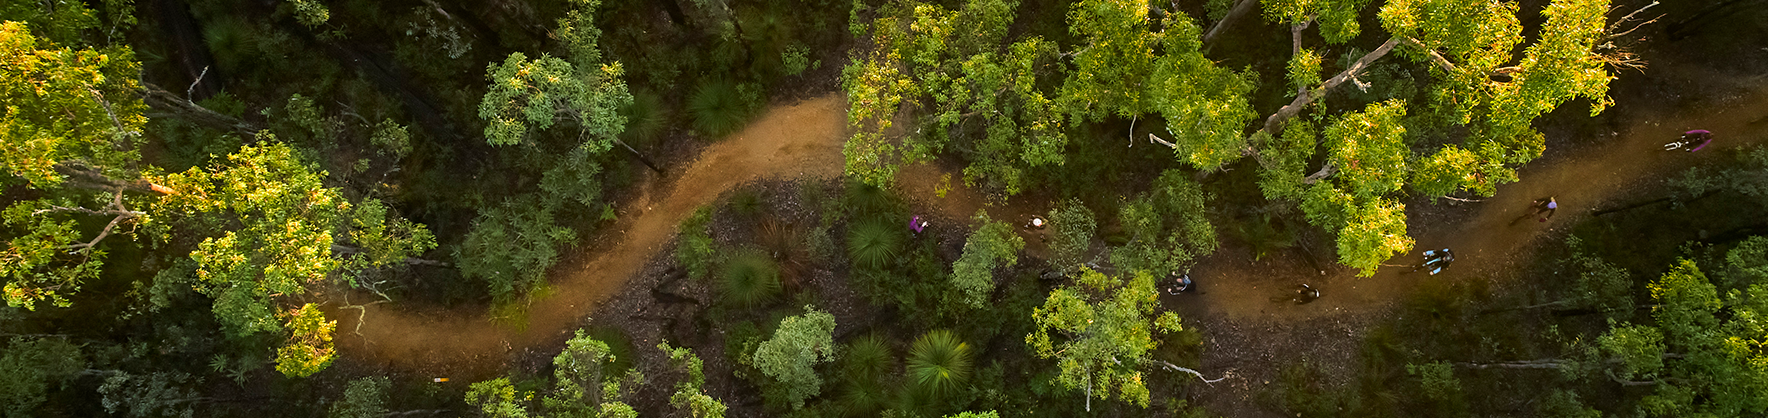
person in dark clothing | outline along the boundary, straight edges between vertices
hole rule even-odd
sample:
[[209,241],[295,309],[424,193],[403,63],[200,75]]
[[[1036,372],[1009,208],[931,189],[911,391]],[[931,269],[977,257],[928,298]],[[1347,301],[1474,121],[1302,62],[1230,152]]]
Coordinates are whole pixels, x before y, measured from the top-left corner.
[[1455,260],[1452,253],[1449,249],[1445,248],[1440,250],[1427,250],[1422,254],[1426,260],[1412,271],[1428,270],[1430,275],[1435,275],[1441,272]]
[[1306,284],[1301,284],[1297,287],[1294,299],[1296,304],[1306,304],[1318,299],[1321,295],[1319,291]]
[[1681,137],[1680,141],[1667,146],[1665,150],[1682,149],[1688,152],[1692,152],[1697,151],[1703,148],[1713,140],[1713,136],[1710,131],[1697,129],[1685,132]]
[[1177,295],[1183,292],[1189,291],[1193,289],[1193,280],[1186,274],[1179,274],[1174,279],[1168,282],[1165,288],[1166,292],[1170,295]]

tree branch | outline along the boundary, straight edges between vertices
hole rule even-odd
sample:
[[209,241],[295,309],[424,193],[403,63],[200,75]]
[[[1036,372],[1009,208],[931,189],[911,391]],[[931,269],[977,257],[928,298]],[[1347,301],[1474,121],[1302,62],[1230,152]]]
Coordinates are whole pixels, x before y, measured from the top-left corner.
[[1438,65],[1448,72],[1454,72],[1457,67],[1435,50],[1426,46],[1415,38],[1407,37],[1404,41],[1412,46],[1416,47],[1427,53],[1432,59]]
[[1481,363],[1459,362],[1453,364],[1474,369],[1489,369],[1493,368],[1516,369],[1559,369],[1571,363],[1562,359],[1543,359],[1541,360],[1513,361],[1509,362],[1487,363]]
[[1605,41],[1624,36],[1633,32],[1646,25],[1656,22],[1665,15],[1660,15],[1649,20],[1639,23],[1632,28],[1623,32],[1615,33],[1622,25],[1628,22],[1633,21],[1635,16],[1644,11],[1660,4],[1660,2],[1654,0],[1652,3],[1642,7],[1622,17],[1605,30],[1613,34],[1602,39]]
[[92,214],[102,214],[114,215],[113,219],[91,240],[84,243],[65,245],[56,247],[57,250],[76,250],[76,252],[88,252],[104,239],[108,237],[119,223],[125,220],[134,218],[143,215],[143,212],[128,210],[122,203],[122,189],[115,191],[113,201],[102,211],[89,209],[81,207],[64,207],[51,205],[51,209],[44,209],[33,212],[34,215],[50,212],[57,212],[68,211]]
[[1323,97],[1327,92],[1351,78],[1358,72],[1364,70],[1371,62],[1386,55],[1401,41],[1397,38],[1391,38],[1374,50],[1366,54],[1348,68],[1341,72],[1306,94],[1300,94],[1290,103],[1268,117],[1261,131],[1274,136],[1280,133],[1284,123],[1299,114],[1302,109],[1318,97]]
[[1260,2],[1257,0],[1240,0],[1235,5],[1224,17],[1210,28],[1203,36],[1201,42],[1203,51],[1207,51],[1212,46],[1219,35],[1232,23],[1250,11]]
[[1320,170],[1307,176],[1303,180],[1303,184],[1313,184],[1325,178],[1330,176],[1336,172],[1336,167],[1329,162],[1326,162]]
[[259,127],[234,117],[219,113],[196,104],[185,98],[179,97],[153,84],[143,81],[143,89],[140,93],[145,104],[155,109],[170,113],[179,118],[215,130],[236,133],[249,138],[258,131]]
[[1160,360],[1151,360],[1170,370],[1184,372],[1191,374],[1206,383],[1212,384],[1226,379],[1232,376],[1232,372],[1227,372],[1221,377],[1213,380],[1205,378],[1201,373],[1195,370],[1179,366],[1172,363]]

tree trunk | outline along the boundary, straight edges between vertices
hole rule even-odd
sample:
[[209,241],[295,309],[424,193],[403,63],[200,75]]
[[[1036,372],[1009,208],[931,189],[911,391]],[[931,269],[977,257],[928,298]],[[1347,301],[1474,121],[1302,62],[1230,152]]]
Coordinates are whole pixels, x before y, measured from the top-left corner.
[[1494,368],[1513,369],[1559,369],[1572,363],[1561,359],[1543,359],[1541,360],[1513,361],[1509,362],[1485,363],[1472,363],[1468,362],[1454,363],[1456,365],[1466,367],[1473,369],[1490,369]]
[[168,113],[179,119],[219,131],[236,133],[249,138],[261,128],[244,121],[203,107],[167,91],[151,83],[142,82],[143,89],[140,93],[145,104],[156,110]]
[[1219,21],[1214,24],[1202,37],[1201,45],[1201,51],[1207,51],[1212,47],[1219,36],[1230,24],[1238,20],[1256,8],[1256,5],[1261,2],[1258,0],[1239,0],[1231,10]]
[[1294,117],[1317,97],[1322,97],[1332,89],[1350,79],[1357,73],[1365,69],[1371,62],[1386,55],[1401,41],[1397,38],[1391,38],[1374,50],[1365,55],[1342,72],[1323,83],[1318,87],[1304,94],[1300,94],[1289,104],[1283,107],[1269,117],[1261,130],[1273,136],[1280,134],[1284,123]]
[[651,169],[656,173],[660,175],[664,174],[664,171],[662,170],[655,164],[641,153],[623,141],[616,139],[614,141],[626,149],[635,157],[641,161],[645,165]]

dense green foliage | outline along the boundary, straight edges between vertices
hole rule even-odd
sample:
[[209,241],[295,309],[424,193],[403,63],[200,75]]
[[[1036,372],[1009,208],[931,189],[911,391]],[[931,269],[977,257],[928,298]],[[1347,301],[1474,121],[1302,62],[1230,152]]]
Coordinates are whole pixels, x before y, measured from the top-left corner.
[[[1195,269],[1208,288],[1249,284],[1202,266],[1252,251],[1255,272],[1327,251],[1366,276],[1413,246],[1414,222],[1456,211],[1423,207],[1442,198],[1489,198],[1555,143],[1589,147],[1629,124],[1583,116],[1612,105],[1607,88],[1643,37],[1671,38],[1655,60],[1710,56],[1682,37],[1752,28],[1748,6],[1680,1],[1660,26],[1626,35],[1610,0],[1475,2],[1460,0],[953,0],[226,1],[47,0],[0,3],[0,293],[0,416],[648,416],[1202,416],[1194,402],[1302,416],[1756,416],[1766,411],[1762,316],[1768,240],[1759,239],[1768,151],[1721,143],[1671,183],[1670,197],[1576,225],[1564,247],[1547,231],[1538,259],[1513,255],[1514,274],[1454,275],[1405,287],[1393,316],[1367,318],[1367,341],[1350,362],[1320,367],[1284,356],[1235,367],[1235,383],[1186,387],[1221,358],[1199,357],[1222,318],[1182,329],[1170,307],[1221,311],[1223,305],[1155,292],[1155,283]],[[589,259],[690,206],[647,205],[705,185],[676,183],[701,160],[709,142],[742,130],[770,104],[786,105],[841,89],[850,130],[840,178],[758,179],[687,215],[669,258],[633,257],[641,276],[601,278],[595,296],[547,280],[560,261]],[[608,297],[636,312],[564,311],[551,295]],[[449,335],[479,328],[434,329],[485,316],[517,322],[508,335]],[[1721,110],[1738,100],[1728,90],[1677,89],[1686,102]],[[783,148],[767,169],[821,159],[821,147]],[[526,329],[527,308],[549,321],[593,330]],[[708,361],[661,338],[723,354]],[[903,225],[915,214],[935,224],[913,235]],[[1724,140],[1756,141],[1749,132],[1724,132]],[[1048,228],[1019,225],[1047,213]]]
[[963,254],[952,266],[951,285],[962,294],[962,302],[974,308],[981,308],[994,290],[996,282],[993,271],[1000,266],[1011,267],[1017,264],[1019,258],[1017,254],[1025,245],[1024,240],[1013,233],[1011,225],[990,219],[985,211],[978,211],[973,219],[982,224],[969,236],[964,245]]
[[1039,358],[1053,358],[1061,370],[1056,380],[1069,390],[1084,390],[1088,398],[1117,399],[1146,408],[1149,404],[1150,394],[1141,375],[1151,364],[1150,353],[1159,346],[1158,334],[1181,331],[1180,319],[1172,312],[1155,313],[1158,301],[1152,277],[1147,272],[1139,272],[1127,277],[1112,277],[1090,269],[1083,269],[1074,285],[1064,286],[1052,291],[1044,304],[1032,313],[1038,328],[1024,338]]
[[835,347],[831,334],[835,326],[834,317],[811,306],[805,306],[805,314],[783,318],[772,337],[756,347],[751,359],[752,364],[765,375],[779,383],[784,392],[779,395],[781,400],[795,409],[802,407],[805,400],[820,393],[823,382],[813,368],[817,364],[834,360]]

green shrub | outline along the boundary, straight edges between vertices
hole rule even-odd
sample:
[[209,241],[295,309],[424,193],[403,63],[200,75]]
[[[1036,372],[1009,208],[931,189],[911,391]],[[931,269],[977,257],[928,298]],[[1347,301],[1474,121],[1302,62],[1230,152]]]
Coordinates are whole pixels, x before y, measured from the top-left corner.
[[911,347],[906,368],[909,379],[919,389],[936,397],[953,392],[968,379],[972,366],[972,351],[970,345],[962,341],[951,331],[942,329],[932,331],[919,337]]
[[752,189],[746,188],[733,193],[730,202],[732,209],[741,214],[752,217],[759,215],[763,207],[761,195]]
[[773,260],[760,251],[748,250],[736,253],[724,262],[720,289],[722,298],[726,303],[743,308],[754,308],[775,300],[781,291],[780,270]]
[[834,352],[832,332],[836,325],[833,315],[817,310],[814,306],[805,306],[806,314],[784,318],[771,338],[758,344],[750,361],[757,370],[769,377],[771,383],[763,388],[764,397],[768,398],[769,403],[777,407],[789,406],[795,410],[803,407],[804,400],[821,393],[822,380],[813,368],[816,364],[833,360]]
[[885,340],[875,335],[868,335],[851,341],[839,355],[839,370],[845,383],[837,402],[840,410],[846,416],[873,416],[887,405],[891,397],[887,380],[895,367],[894,355]]
[[735,132],[743,127],[752,114],[752,107],[737,84],[720,80],[707,80],[698,85],[689,99],[688,109],[692,116],[692,126],[700,134],[709,138],[716,139]]
[[879,187],[856,181],[848,182],[843,198],[844,209],[853,213],[877,216],[883,216],[896,215],[897,203],[889,193]]
[[678,247],[676,253],[677,262],[688,271],[690,277],[697,279],[704,278],[710,271],[714,256],[714,243],[707,229],[710,219],[710,208],[702,206],[681,223],[678,229]]
[[849,230],[848,239],[848,254],[856,265],[868,268],[880,268],[897,257],[901,253],[906,240],[904,232],[905,226],[880,219],[873,219],[858,223]]
[[1070,199],[1057,208],[1052,210],[1049,215],[1050,227],[1054,229],[1049,246],[1053,254],[1049,262],[1055,267],[1064,271],[1074,271],[1084,262],[1082,258],[1090,247],[1096,228],[1096,223],[1093,213],[1077,199]]
[[638,90],[633,92],[633,101],[621,109],[621,114],[627,118],[627,128],[622,132],[622,137],[636,145],[651,142],[662,134],[668,120],[668,110],[661,96],[646,90]]

